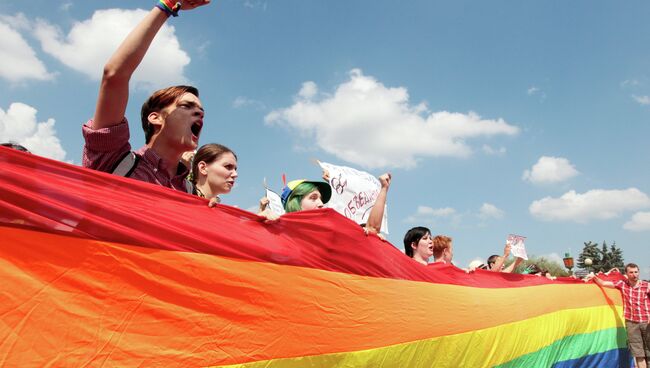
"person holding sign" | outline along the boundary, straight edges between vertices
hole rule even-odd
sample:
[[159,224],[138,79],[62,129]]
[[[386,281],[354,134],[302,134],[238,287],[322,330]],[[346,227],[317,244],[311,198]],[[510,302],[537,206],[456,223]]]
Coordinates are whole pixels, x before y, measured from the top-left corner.
[[366,234],[375,234],[382,238],[381,232],[388,234],[387,224],[386,207],[387,194],[392,178],[391,173],[385,173],[376,178],[368,173],[344,166],[340,166],[318,161],[323,171],[322,178],[332,186],[332,197],[329,207],[356,222],[363,228]]
[[390,173],[386,173],[378,177],[381,184],[381,188],[368,217],[366,224],[362,224],[366,233],[371,233],[378,234],[380,233],[384,216],[384,211],[386,206],[387,194],[391,181],[392,177]]
[[511,244],[507,243],[505,244],[503,256],[495,255],[491,255],[487,260],[487,265],[483,268],[495,272],[512,273],[523,260],[521,257],[516,257],[514,262],[512,262],[509,266],[505,267],[504,266],[505,261],[509,258],[511,251]]
[[191,167],[192,181],[194,185],[194,193],[200,197],[211,199],[211,202],[220,203],[219,195],[230,193],[238,176],[237,171],[237,157],[233,151],[227,147],[216,143],[202,145],[194,156]]
[[330,200],[332,193],[330,185],[324,182],[308,181],[302,179],[289,182],[283,190],[281,196],[282,203],[284,206],[286,213],[323,208],[326,203]]

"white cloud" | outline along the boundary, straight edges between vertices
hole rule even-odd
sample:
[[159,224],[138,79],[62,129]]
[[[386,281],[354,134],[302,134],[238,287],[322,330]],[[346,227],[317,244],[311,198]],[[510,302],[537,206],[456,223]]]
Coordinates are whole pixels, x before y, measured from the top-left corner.
[[633,215],[631,219],[623,225],[624,229],[632,231],[650,231],[650,212],[638,212]]
[[266,11],[267,7],[268,6],[267,1],[257,1],[245,0],[243,4],[245,8],[246,7],[250,9],[261,9],[262,11]]
[[14,15],[0,15],[0,23],[5,24],[16,30],[29,30],[31,26],[31,23],[27,17],[22,13],[18,13]]
[[304,82],[298,94],[299,97],[303,99],[310,99],[316,96],[318,92],[318,88],[315,82],[311,81],[306,81],[308,82]]
[[501,147],[497,149],[485,144],[482,147],[483,152],[488,155],[499,156],[504,156],[507,151],[505,147]]
[[240,108],[249,107],[253,107],[259,109],[265,109],[265,106],[262,102],[242,96],[239,96],[235,98],[235,99],[232,103],[233,108],[240,109]]
[[409,103],[408,90],[403,87],[386,87],[375,78],[363,75],[361,70],[355,69],[349,73],[350,79],[338,86],[332,95],[319,93],[315,82],[305,82],[291,107],[271,111],[265,118],[266,123],[280,125],[305,137],[314,139],[317,146],[343,160],[368,168],[394,167],[399,168],[414,168],[419,159],[427,157],[469,157],[473,150],[465,140],[496,135],[517,135],[519,128],[509,124],[502,119],[487,120],[472,112],[466,114],[443,111],[430,113],[424,103],[413,105]]
[[[34,35],[41,43],[43,50],[71,68],[85,74],[91,78],[97,80],[101,78],[103,66],[128,34],[144,17],[148,12],[140,9],[134,10],[108,9],[95,11],[91,18],[74,24],[67,35],[63,34],[62,30],[44,20],[36,20],[34,30]],[[158,33],[142,62],[132,77],[132,81],[137,86],[148,88],[162,87],[185,82],[184,67],[190,63],[190,57],[182,49],[176,36],[174,27],[165,24]]]
[[522,176],[523,180],[528,181],[534,184],[546,184],[562,182],[571,178],[579,174],[579,173],[571,163],[566,158],[556,157],[542,156],[532,168],[531,170],[525,170]]
[[65,12],[69,11],[73,4],[73,3],[69,1],[61,4],[59,8],[60,10]]
[[490,219],[488,218],[500,219],[504,217],[505,212],[494,205],[489,203],[483,203],[483,204],[479,210],[479,217],[483,219]]
[[623,80],[625,81],[621,82],[621,87],[638,86],[640,85],[640,82],[638,80],[634,79]]
[[629,211],[634,211],[645,208],[650,207],[650,199],[646,194],[635,188],[631,188],[624,190],[606,190],[594,189],[582,194],[577,193],[573,190],[566,193],[559,198],[546,197],[542,199],[532,202],[529,208],[529,212],[536,218],[547,221],[570,221],[580,223],[586,223],[592,220],[604,220],[614,218],[619,216],[623,213]]
[[0,45],[0,60],[2,60],[2,66],[0,69],[0,78],[3,78],[13,83],[31,79],[36,80],[51,80],[55,76],[48,72],[46,67],[42,61],[37,57],[35,52],[17,29],[24,29],[28,27],[26,18],[21,14],[14,16],[4,16],[0,17]]
[[418,206],[416,212],[412,215],[409,216],[403,221],[409,223],[427,222],[442,218],[448,218],[456,215],[456,210],[450,207],[438,208],[435,209],[431,207],[425,206]]
[[455,209],[448,207],[435,209],[430,207],[424,206],[418,206],[416,213],[418,215],[422,215],[436,217],[447,217],[452,215],[456,213]]
[[532,86],[528,88],[526,92],[528,96],[532,96],[534,95],[538,96],[538,97],[540,101],[544,101],[546,97],[546,93],[540,89],[541,88],[534,86]]
[[204,57],[207,55],[207,51],[211,43],[209,40],[207,40],[205,41],[196,47],[196,51],[199,56]]
[[38,122],[36,117],[37,109],[23,103],[16,102],[11,104],[6,112],[0,107],[0,142],[7,142],[11,141],[21,144],[35,154],[58,160],[64,160],[66,153],[63,149],[54,129],[55,120],[51,118],[44,122]]
[[645,96],[640,96],[632,95],[632,98],[638,103],[642,105],[650,105],[650,96],[644,95]]

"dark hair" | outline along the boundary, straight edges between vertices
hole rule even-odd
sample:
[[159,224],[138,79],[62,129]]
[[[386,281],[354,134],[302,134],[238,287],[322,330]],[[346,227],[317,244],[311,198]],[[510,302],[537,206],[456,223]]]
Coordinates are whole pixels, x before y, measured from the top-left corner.
[[626,273],[629,268],[634,268],[639,269],[639,266],[637,264],[633,263],[628,263],[625,267],[625,271]]
[[20,151],[24,152],[31,153],[28,149],[21,145],[17,143],[11,142],[7,142],[9,143],[0,143],[0,146],[2,146],[14,149]]
[[192,161],[191,174],[191,180],[193,184],[196,184],[198,179],[199,174],[198,169],[198,165],[200,162],[204,162],[208,164],[212,163],[225,153],[232,153],[236,160],[237,158],[236,154],[232,150],[225,146],[220,144],[214,143],[209,143],[211,144],[206,144],[200,147],[194,156]]
[[438,235],[433,238],[433,254],[435,258],[439,258],[443,255],[444,250],[450,248],[451,242],[452,242],[452,238],[447,236],[442,235]]
[[497,259],[500,256],[498,255],[491,255],[487,260],[486,262],[490,270],[492,268],[492,264],[496,263]]
[[411,229],[407,231],[404,237],[404,244],[405,254],[411,258],[413,257],[414,253],[411,244],[415,243],[416,244],[425,236],[431,233],[429,229],[425,227],[418,226]]
[[199,93],[197,88],[190,86],[179,85],[181,86],[174,86],[155,91],[142,106],[141,111],[141,115],[142,127],[145,133],[145,143],[149,143],[154,133],[154,129],[153,125],[149,123],[148,116],[153,112],[159,112],[166,107],[176,102],[180,97],[186,93],[189,93],[199,97]]

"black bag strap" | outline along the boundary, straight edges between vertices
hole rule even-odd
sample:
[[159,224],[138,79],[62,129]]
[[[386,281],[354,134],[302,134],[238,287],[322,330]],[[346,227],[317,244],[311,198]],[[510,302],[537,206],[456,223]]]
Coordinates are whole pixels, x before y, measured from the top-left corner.
[[127,151],[117,162],[110,173],[120,176],[127,177],[131,175],[137,166],[141,157],[133,151]]
[[192,182],[186,179],[185,180],[186,192],[190,194],[194,194],[194,186]]
[[[126,177],[130,177],[130,176],[136,168],[141,158],[142,157],[134,152],[130,151],[124,154],[117,162],[114,167],[111,173],[116,175]],[[192,194],[194,193],[194,185],[190,181],[186,179],[185,182],[185,189],[187,193]]]

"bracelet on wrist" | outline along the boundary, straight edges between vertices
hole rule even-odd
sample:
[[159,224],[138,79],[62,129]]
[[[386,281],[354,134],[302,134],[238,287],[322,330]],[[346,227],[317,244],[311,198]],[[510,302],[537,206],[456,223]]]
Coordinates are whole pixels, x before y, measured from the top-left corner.
[[178,12],[181,8],[182,4],[180,1],[168,0],[158,0],[158,1],[155,6],[160,9],[164,11],[167,15],[168,16],[174,16],[174,17],[178,16]]

